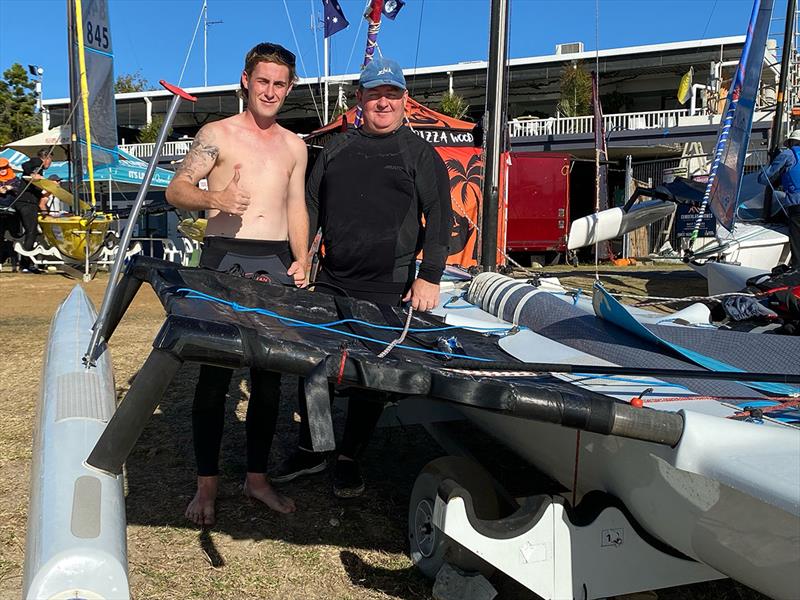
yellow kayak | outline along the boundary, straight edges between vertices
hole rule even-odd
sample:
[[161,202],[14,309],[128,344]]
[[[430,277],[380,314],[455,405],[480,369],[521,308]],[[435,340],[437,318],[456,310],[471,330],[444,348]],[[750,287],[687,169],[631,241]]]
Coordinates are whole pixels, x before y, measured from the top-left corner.
[[83,216],[40,216],[38,222],[47,241],[50,245],[55,246],[65,258],[80,262],[86,259],[86,245],[88,240],[90,258],[97,254],[101,249],[109,227],[113,220],[111,215],[100,213],[94,215],[93,219]]

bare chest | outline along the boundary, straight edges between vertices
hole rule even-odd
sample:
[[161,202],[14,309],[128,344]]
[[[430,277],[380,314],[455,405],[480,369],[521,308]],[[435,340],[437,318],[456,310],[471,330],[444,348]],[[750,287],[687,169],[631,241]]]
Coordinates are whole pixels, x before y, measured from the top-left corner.
[[238,171],[240,186],[251,190],[285,188],[290,178],[296,161],[291,154],[287,145],[281,138],[264,139],[250,134],[236,137],[232,136],[224,140],[220,147],[220,153],[214,171],[210,174],[209,183],[212,189],[223,189]]

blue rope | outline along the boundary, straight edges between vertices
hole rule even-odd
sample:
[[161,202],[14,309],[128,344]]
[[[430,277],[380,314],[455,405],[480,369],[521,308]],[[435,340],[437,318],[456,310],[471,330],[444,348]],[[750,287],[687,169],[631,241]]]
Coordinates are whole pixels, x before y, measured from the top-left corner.
[[465,299],[465,294],[462,293],[460,296],[454,296],[449,299],[446,303],[442,305],[442,308],[448,308],[452,310],[457,309],[461,309],[476,308],[468,302],[466,306],[453,306],[452,303],[458,301],[462,301],[467,302]]
[[[249,307],[188,288],[180,288],[176,291],[185,293],[187,299],[195,299],[219,303],[227,306],[238,312],[246,313],[250,312],[273,318],[288,326],[317,329],[361,340],[382,344],[386,344],[386,341],[335,329],[330,324],[318,324],[283,316],[275,312],[266,309]],[[454,357],[483,362],[491,362],[491,359],[466,355],[457,355],[447,352],[398,344],[396,347],[408,350],[449,357]],[[332,323],[337,324],[351,322],[361,323],[367,326],[386,329],[401,330],[402,328],[396,327],[380,326],[366,322],[353,319],[346,319]],[[446,328],[432,328],[428,329],[409,329],[414,332],[439,331]],[[445,329],[454,329],[458,327],[452,326]],[[508,329],[502,329],[503,333]]]

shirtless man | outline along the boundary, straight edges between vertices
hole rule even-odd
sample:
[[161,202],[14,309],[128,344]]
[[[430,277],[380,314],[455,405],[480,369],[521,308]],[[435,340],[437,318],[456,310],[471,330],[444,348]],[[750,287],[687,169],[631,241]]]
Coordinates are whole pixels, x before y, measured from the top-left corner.
[[[192,211],[207,210],[208,222],[200,266],[223,270],[231,261],[230,253],[247,257],[250,264],[272,264],[271,278],[284,278],[304,287],[308,257],[308,220],[304,191],[307,149],[299,137],[277,124],[276,116],[296,79],[295,56],[279,44],[261,43],[248,52],[241,78],[241,90],[248,103],[245,112],[204,126],[200,129],[189,152],[180,165],[166,192],[168,201],[176,207]],[[187,518],[203,527],[214,524],[218,479],[218,459],[224,419],[224,402],[232,374],[231,370],[202,364],[192,411],[194,447],[198,470],[197,491],[186,511]],[[247,448],[247,472],[243,493],[282,513],[294,512],[295,505],[292,499],[277,493],[266,476],[267,459],[275,428],[280,398],[280,374],[251,369],[251,391],[246,420]],[[203,177],[208,179],[208,192],[196,186]],[[283,264],[282,272],[274,272],[276,258]]]

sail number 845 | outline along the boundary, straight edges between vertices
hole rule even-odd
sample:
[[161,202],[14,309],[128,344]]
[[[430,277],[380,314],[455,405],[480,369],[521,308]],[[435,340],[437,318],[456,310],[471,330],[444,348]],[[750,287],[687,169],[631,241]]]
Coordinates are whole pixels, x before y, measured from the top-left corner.
[[95,25],[90,21],[86,21],[86,39],[87,43],[102,49],[108,49],[110,44],[109,40],[108,27],[100,27],[100,25]]

